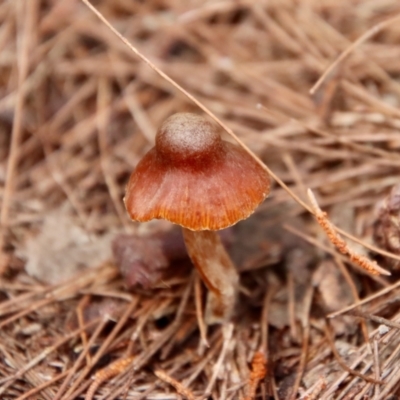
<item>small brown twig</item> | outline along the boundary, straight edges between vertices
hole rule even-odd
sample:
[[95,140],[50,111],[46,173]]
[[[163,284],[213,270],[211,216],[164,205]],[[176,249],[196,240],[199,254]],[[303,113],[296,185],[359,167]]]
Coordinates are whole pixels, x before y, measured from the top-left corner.
[[327,235],[331,243],[343,254],[349,256],[350,260],[372,275],[377,275],[381,274],[386,275],[391,275],[390,272],[382,268],[374,261],[369,260],[368,258],[362,255],[358,254],[351,250],[347,244],[339,235],[336,231],[332,224],[329,220],[326,213],[321,210],[311,189],[308,189],[307,193],[311,203],[317,221]]

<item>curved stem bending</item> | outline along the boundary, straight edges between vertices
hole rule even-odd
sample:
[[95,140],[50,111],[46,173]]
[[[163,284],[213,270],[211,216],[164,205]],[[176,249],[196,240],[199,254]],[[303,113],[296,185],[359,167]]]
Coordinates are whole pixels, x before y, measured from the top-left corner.
[[210,324],[227,322],[231,317],[236,301],[239,277],[235,267],[225,249],[218,234],[214,231],[193,231],[183,228],[183,234],[188,253],[193,263],[209,290],[205,314],[206,323]]

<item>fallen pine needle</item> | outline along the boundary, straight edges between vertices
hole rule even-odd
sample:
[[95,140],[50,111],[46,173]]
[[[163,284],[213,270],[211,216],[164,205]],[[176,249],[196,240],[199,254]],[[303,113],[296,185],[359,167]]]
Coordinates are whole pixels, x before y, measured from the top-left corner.
[[347,244],[339,235],[335,230],[332,224],[327,217],[327,213],[322,211],[319,206],[315,197],[311,189],[308,189],[307,193],[311,203],[314,213],[318,223],[320,225],[327,235],[332,244],[343,254],[349,256],[350,260],[369,273],[373,275],[391,275],[390,272],[380,267],[377,263],[362,255],[358,254],[354,252],[349,248]]

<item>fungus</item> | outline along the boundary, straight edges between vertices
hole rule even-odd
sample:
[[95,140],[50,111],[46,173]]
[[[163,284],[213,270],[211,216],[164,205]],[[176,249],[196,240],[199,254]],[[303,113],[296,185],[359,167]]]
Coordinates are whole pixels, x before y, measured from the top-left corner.
[[222,323],[230,319],[235,305],[238,285],[238,274],[222,244],[219,236],[216,231],[229,227],[248,217],[269,193],[270,181],[268,174],[251,156],[241,148],[221,139],[219,128],[207,119],[199,115],[188,113],[179,113],[171,116],[162,124],[156,135],[155,146],[143,157],[130,177],[124,200],[126,208],[132,220],[143,222],[153,219],[163,219],[182,226],[185,242],[189,256],[209,290],[205,315],[206,323]]

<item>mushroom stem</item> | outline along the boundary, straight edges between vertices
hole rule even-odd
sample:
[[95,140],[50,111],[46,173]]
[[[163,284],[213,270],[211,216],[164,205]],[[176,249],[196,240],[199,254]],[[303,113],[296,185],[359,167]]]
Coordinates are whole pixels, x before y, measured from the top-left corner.
[[193,231],[183,228],[183,234],[188,253],[193,263],[209,290],[205,314],[205,319],[207,324],[222,323],[227,322],[231,317],[236,301],[239,276],[231,260],[224,247],[218,234],[214,231]]

